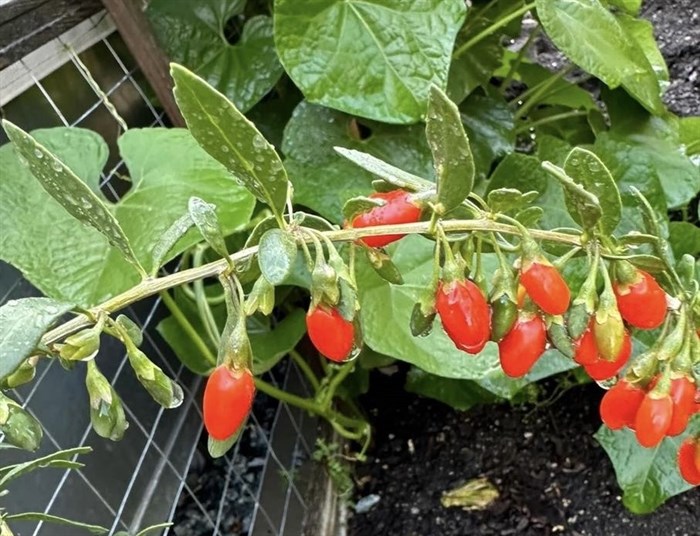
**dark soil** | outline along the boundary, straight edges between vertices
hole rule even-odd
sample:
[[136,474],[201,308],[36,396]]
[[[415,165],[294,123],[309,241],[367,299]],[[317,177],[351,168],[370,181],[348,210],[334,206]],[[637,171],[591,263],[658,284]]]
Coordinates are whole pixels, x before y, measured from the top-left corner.
[[[555,533],[598,536],[697,536],[700,532],[700,488],[673,498],[651,515],[635,516],[625,509],[610,460],[592,436],[600,425],[597,407],[603,391],[593,384],[573,388],[554,404],[535,406],[489,405],[461,413],[435,401],[405,393],[400,373],[391,378],[375,374],[371,393],[364,400],[377,434],[375,446],[366,464],[358,464],[356,499],[377,493],[382,499],[369,512],[351,516],[349,534],[356,536],[550,535]],[[459,508],[444,508],[440,501],[442,493],[483,475],[498,488],[501,496],[484,511],[464,511]]]

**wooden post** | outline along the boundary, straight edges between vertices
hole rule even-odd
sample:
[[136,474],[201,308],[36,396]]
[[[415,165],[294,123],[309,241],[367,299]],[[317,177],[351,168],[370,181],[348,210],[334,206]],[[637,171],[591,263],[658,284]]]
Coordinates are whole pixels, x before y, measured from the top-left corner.
[[173,83],[169,73],[169,59],[157,42],[150,25],[140,6],[139,0],[101,0],[111,16],[120,34],[157,96],[172,124],[177,127],[184,127],[185,123],[179,111],[172,93]]

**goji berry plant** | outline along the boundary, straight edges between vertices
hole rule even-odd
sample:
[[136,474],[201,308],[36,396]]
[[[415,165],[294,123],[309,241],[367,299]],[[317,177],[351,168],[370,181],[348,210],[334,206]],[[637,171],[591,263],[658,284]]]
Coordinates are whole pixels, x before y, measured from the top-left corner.
[[[294,1],[189,3],[153,0],[148,9],[162,43],[182,65],[172,64],[175,96],[189,129],[128,129],[118,143],[131,176],[129,190],[117,203],[104,198],[97,182],[108,152],[98,135],[79,129],[22,130],[6,120],[3,125],[13,145],[0,148],[0,163],[8,178],[0,182],[0,214],[8,228],[2,239],[2,255],[49,297],[13,301],[0,308],[1,375],[6,389],[31,380],[39,359],[59,359],[68,369],[86,361],[91,420],[98,434],[118,441],[128,426],[119,398],[97,367],[102,335],[123,342],[136,377],[159,405],[179,406],[183,392],[140,349],[140,328],[118,310],[158,293],[171,313],[157,328],[186,366],[208,378],[204,393],[204,419],[211,455],[222,456],[237,439],[258,390],[322,417],[364,457],[372,430],[353,397],[365,388],[369,369],[399,359],[429,377],[415,392],[445,400],[460,392],[486,393],[485,400],[513,399],[528,383],[578,367],[607,390],[600,407],[604,426],[596,436],[613,460],[628,508],[644,513],[699,482],[700,300],[696,258],[700,234],[692,201],[699,191],[697,118],[678,119],[667,111],[659,96],[669,77],[648,24],[637,18],[635,1],[557,0],[476,2],[468,11],[461,0],[299,3]],[[526,53],[542,29],[572,62],[600,82],[595,97],[567,77],[574,67],[553,73],[529,60]],[[286,392],[259,377],[286,356],[297,364],[314,392],[308,399]],[[42,428],[8,400],[25,424],[15,425],[10,412],[0,413],[0,425],[10,442],[36,449]],[[519,36],[523,15],[532,13],[539,25],[516,51],[502,46],[505,36]],[[179,271],[158,276],[160,268],[177,256]],[[76,316],[51,330],[70,311]],[[306,332],[311,345],[298,344]]]

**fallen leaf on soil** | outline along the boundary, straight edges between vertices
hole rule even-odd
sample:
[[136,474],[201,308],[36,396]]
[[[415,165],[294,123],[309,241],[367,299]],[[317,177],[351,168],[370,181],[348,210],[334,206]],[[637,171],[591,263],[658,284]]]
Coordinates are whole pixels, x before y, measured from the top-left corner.
[[443,507],[451,507],[458,506],[465,510],[481,510],[485,509],[494,501],[499,497],[499,490],[486,478],[483,477],[471,480],[462,486],[443,493],[441,500]]

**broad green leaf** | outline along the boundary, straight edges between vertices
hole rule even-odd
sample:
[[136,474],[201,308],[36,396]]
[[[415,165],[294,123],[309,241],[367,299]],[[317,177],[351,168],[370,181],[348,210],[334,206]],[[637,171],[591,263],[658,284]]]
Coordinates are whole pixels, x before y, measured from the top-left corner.
[[365,172],[338,154],[333,148],[337,146],[363,151],[420,177],[432,178],[434,174],[431,155],[425,138],[423,125],[405,127],[391,126],[364,120],[360,126],[370,135],[365,139],[359,139],[360,122],[348,115],[302,101],[296,109],[285,130],[282,148],[286,158],[285,163],[294,186],[295,202],[310,208],[334,222],[342,222],[342,207],[347,199],[371,193],[373,173]]
[[[565,172],[588,192],[596,196],[602,210],[602,215],[600,219],[600,228],[604,234],[611,235],[621,218],[621,201],[618,189],[609,171],[595,154],[585,149],[579,148],[574,148],[567,157],[564,166]],[[578,223],[583,223],[582,219],[577,218],[578,211],[576,204],[569,195],[565,199],[570,213]]]
[[660,97],[660,89],[657,78],[644,53],[622,28],[614,16],[597,0],[536,0],[537,14],[547,34],[558,48],[564,52],[574,63],[600,79],[611,88],[622,86],[649,111],[656,114],[663,114],[664,106]]
[[127,261],[136,267],[140,272],[145,272],[136,257],[129,241],[119,223],[101,199],[69,168],[55,155],[30,135],[12,123],[3,120],[2,124],[9,138],[13,142],[21,164],[26,165],[47,193],[53,198],[72,216],[82,223],[91,226],[106,237],[111,246],[119,250]]
[[614,466],[618,483],[624,492],[623,501],[626,507],[636,514],[650,513],[671,497],[688,490],[692,487],[681,478],[677,466],[677,453],[680,445],[684,438],[700,432],[700,417],[695,416],[684,435],[671,438],[667,436],[658,447],[646,449],[640,446],[636,439],[634,432],[628,429],[612,431],[603,425],[594,436],[606,451]]
[[254,356],[253,363],[253,373],[258,376],[269,370],[294,349],[306,332],[306,313],[300,309],[295,309],[273,327],[265,326],[262,330],[255,327],[249,327],[249,333]]
[[515,148],[515,139],[513,114],[504,99],[494,96],[485,96],[475,92],[460,104],[461,118],[467,133],[473,157],[477,181],[485,179],[489,173],[493,162],[513,152]]
[[76,465],[81,466],[82,465],[72,460],[75,456],[92,452],[91,447],[76,447],[55,452],[39,458],[9,466],[0,468],[0,489],[4,489],[8,482],[38,469],[46,467],[69,468]]
[[538,192],[532,191],[524,193],[519,190],[512,188],[498,188],[500,189],[490,190],[487,197],[487,201],[491,209],[495,212],[504,212],[521,209],[539,196]]
[[292,271],[297,255],[297,246],[296,241],[290,233],[279,229],[271,229],[262,236],[259,244],[258,255],[258,263],[262,274],[270,284],[277,286],[283,284]]
[[389,123],[412,123],[420,120],[426,110],[430,83],[445,87],[455,37],[465,17],[466,7],[462,0],[319,0],[301,3],[295,0],[275,0],[275,41],[280,58],[287,72],[308,100],[349,113]]
[[90,534],[99,535],[107,534],[111,531],[107,528],[100,526],[81,522],[42,512],[26,512],[17,514],[7,514],[4,518],[5,522],[22,521],[40,521],[54,524],[67,526],[80,531],[84,531]]
[[16,370],[26,358],[30,356],[39,343],[45,332],[60,318],[72,309],[73,305],[56,301],[49,298],[34,297],[9,301],[0,307],[0,380],[5,378]]
[[491,392],[481,387],[475,381],[440,377],[426,372],[416,367],[411,367],[406,378],[405,389],[410,392],[440,401],[458,410],[465,411],[479,404],[492,403],[498,400]]
[[669,223],[669,235],[668,239],[676,259],[680,259],[685,254],[689,254],[697,258],[700,254],[700,228],[696,225],[686,222],[678,222],[674,221]]
[[641,8],[642,0],[605,0],[603,1],[611,7],[621,9],[633,15],[637,14]]
[[[86,306],[94,305],[138,283],[139,277],[100,233],[81,224],[64,211],[19,162],[10,143],[0,148],[0,167],[3,179],[0,183],[0,219],[5,223],[0,238],[0,258],[20,269],[28,280],[45,294],[53,298]],[[201,235],[193,228],[164,253],[161,238],[186,211],[188,199],[193,195],[207,199],[226,198],[219,211],[219,220],[226,235],[248,223],[254,204],[254,198],[235,182],[226,169],[204,152],[185,129],[129,129],[118,141],[121,154],[130,173],[131,189],[117,204],[103,200],[118,220],[139,259],[149,273],[155,272],[158,263],[165,262],[201,240]],[[36,139],[58,156],[88,185],[97,193],[100,173],[107,159],[107,146],[96,133],[76,128],[57,128],[34,131]]]
[[181,237],[195,224],[188,213],[175,220],[172,224],[161,236],[153,248],[151,266],[152,264],[151,274],[155,274],[164,261],[170,251]]
[[194,2],[190,0],[154,0],[149,3],[146,11],[158,40],[173,61],[182,64],[206,80],[214,87],[229,98],[241,111],[246,112],[272,89],[283,73],[274,45],[272,17],[256,16],[245,21],[239,40],[232,46],[225,37],[226,26],[231,18],[241,13],[245,4],[245,0],[207,0]]
[[191,197],[188,204],[189,215],[192,220],[210,247],[220,256],[226,258],[229,254],[218,218],[215,211],[215,206],[197,197]]
[[638,200],[631,191],[630,187],[635,187],[641,191],[649,201],[659,217],[663,230],[666,226],[667,214],[666,198],[657,169],[650,154],[642,149],[616,139],[607,133],[601,133],[592,149],[604,163],[614,177],[619,189],[622,203],[622,216],[616,232],[622,234],[643,229]]
[[669,73],[664,59],[658,47],[654,34],[652,23],[646,20],[635,17],[625,13],[616,13],[616,18],[623,30],[638,46],[644,54],[656,75],[662,90],[669,84]]
[[477,87],[486,85],[493,73],[501,63],[501,58],[506,50],[501,44],[504,34],[514,38],[520,34],[522,17],[518,17],[505,26],[500,28],[481,39],[467,49],[463,48],[471,39],[522,5],[521,1],[499,0],[495,2],[473,2],[467,14],[465,23],[459,31],[455,43],[453,57],[448,76],[447,94],[455,103],[460,103]]
[[442,206],[442,210],[446,213],[460,205],[472,190],[475,172],[474,163],[468,139],[463,127],[457,106],[436,86],[430,86],[430,96],[426,118],[426,137],[432,153],[437,181],[437,189],[438,201]]
[[[361,317],[364,341],[372,350],[412,364],[429,373],[448,378],[475,380],[482,387],[499,396],[509,398],[533,380],[528,377],[517,380],[507,378],[500,369],[496,343],[488,343],[485,349],[477,356],[472,356],[458,350],[443,331],[438,318],[431,333],[424,337],[414,337],[410,330],[410,318],[413,306],[418,300],[422,291],[430,285],[432,270],[433,242],[418,236],[408,236],[392,248],[392,259],[402,274],[405,282],[400,286],[392,285],[377,275],[365,260],[358,259],[358,277],[360,300],[363,306]],[[571,368],[572,362],[554,355],[544,357],[532,373],[535,379]],[[485,270],[489,274],[498,266],[493,254],[484,254]]]
[[267,205],[279,215],[283,212],[287,198],[288,178],[279,156],[272,145],[262,136],[253,123],[248,120],[227,98],[201,78],[180,65],[171,64],[171,74],[175,82],[174,94],[179,107],[191,133],[203,149],[220,162],[259,200]]
[[683,147],[686,155],[698,166],[700,166],[700,117],[696,116],[691,117],[684,117],[679,119],[679,140]]

